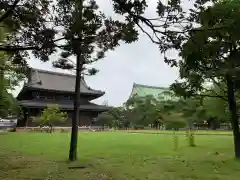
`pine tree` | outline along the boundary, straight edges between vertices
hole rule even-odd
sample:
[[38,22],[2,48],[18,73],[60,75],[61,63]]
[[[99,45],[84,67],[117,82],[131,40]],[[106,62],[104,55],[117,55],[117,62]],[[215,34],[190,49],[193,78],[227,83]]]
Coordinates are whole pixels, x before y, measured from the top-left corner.
[[[58,14],[55,19],[55,23],[63,28],[62,36],[63,36],[65,40],[59,47],[62,51],[62,58],[55,62],[54,63],[55,67],[66,69],[76,69],[76,75],[75,94],[74,103],[74,113],[72,121],[72,131],[69,158],[72,162],[77,159],[77,148],[78,126],[79,115],[80,97],[80,84],[86,65],[103,58],[106,51],[111,50],[118,46],[120,40],[130,43],[137,40],[138,33],[134,28],[133,24],[130,23],[126,24],[119,21],[115,21],[110,18],[106,18],[104,14],[100,11],[98,6],[94,0],[86,1],[88,0],[71,0],[73,1],[58,0],[56,7],[56,13]],[[73,64],[68,61],[69,56],[76,56],[76,62]],[[95,69],[87,71],[91,74],[97,73]]]

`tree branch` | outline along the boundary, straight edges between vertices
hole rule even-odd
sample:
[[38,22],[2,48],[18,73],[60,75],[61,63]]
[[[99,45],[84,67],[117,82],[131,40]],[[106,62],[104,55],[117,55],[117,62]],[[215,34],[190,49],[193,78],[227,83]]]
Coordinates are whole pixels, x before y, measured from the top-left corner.
[[24,47],[20,46],[0,46],[0,51],[13,52],[17,51],[30,50],[39,50],[42,49],[36,46],[28,46]]
[[216,93],[216,95],[202,94],[192,94],[192,96],[206,97],[217,98],[223,99],[223,100],[227,101],[227,98],[223,97],[225,96],[217,95]]
[[[33,46],[16,46],[4,45],[0,45],[0,51],[13,52],[19,51],[30,50],[40,50],[44,48],[44,45],[43,47]],[[52,42],[56,43],[55,42],[61,41],[59,40],[64,40],[65,38],[63,37],[61,38],[59,38],[52,41]],[[59,46],[55,45],[57,46],[55,47],[61,47]]]
[[[223,26],[208,28],[198,28],[184,29],[179,31],[175,30],[167,30],[165,27],[168,23],[167,24],[169,13],[168,11],[168,15],[164,17],[152,18],[147,18],[141,15],[133,13],[131,10],[131,8],[125,5],[123,1],[119,0],[115,0],[125,12],[129,14],[133,19],[133,21],[141,30],[144,33],[150,38],[152,42],[157,44],[161,44],[164,42],[162,42],[157,34],[167,35],[169,33],[173,33],[182,34],[190,32],[205,31],[210,31],[223,29],[228,27],[225,26]],[[148,32],[145,31],[141,26],[138,21],[140,21],[144,24],[151,29],[154,35],[158,40],[160,42],[158,42],[151,37]],[[158,25],[154,24],[152,21],[164,22],[162,23],[164,24]],[[185,20],[187,19],[183,19],[183,20],[176,22],[175,23],[181,25],[183,27],[181,23],[181,21]],[[164,30],[162,30],[156,29],[160,27],[164,28]],[[188,21],[186,22],[183,23],[192,23]],[[172,17],[176,16],[175,17],[179,14],[177,14]],[[174,24],[174,23],[173,21],[172,24]],[[170,22],[169,25],[171,24]]]
[[19,2],[21,0],[15,0],[14,2],[10,7],[0,18],[0,23],[3,21],[13,13],[13,11]]
[[53,40],[53,42],[57,42],[58,41],[66,39],[64,38],[66,37],[63,37]]

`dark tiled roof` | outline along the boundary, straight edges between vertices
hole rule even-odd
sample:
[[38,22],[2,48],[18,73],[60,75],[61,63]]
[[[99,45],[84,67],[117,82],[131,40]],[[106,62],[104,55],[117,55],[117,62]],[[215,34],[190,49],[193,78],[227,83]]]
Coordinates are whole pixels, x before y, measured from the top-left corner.
[[[44,108],[48,106],[53,106],[58,105],[60,109],[69,110],[73,110],[73,103],[71,102],[64,102],[52,101],[48,101],[30,100],[23,100],[19,102],[21,106],[35,108]],[[89,103],[80,105],[80,110],[84,110],[88,111],[88,110],[92,111],[96,111],[100,112],[107,111],[108,109],[107,107],[103,106],[88,102]]]
[[[27,84],[25,84],[25,86],[34,88],[41,89],[57,91],[70,92],[74,92],[75,90],[75,75],[68,74],[55,72],[42,70],[38,69],[30,69],[30,71]],[[80,87],[80,91],[81,93],[92,94],[104,94],[104,92],[96,90],[94,90],[87,86],[86,82],[83,80],[82,79]]]

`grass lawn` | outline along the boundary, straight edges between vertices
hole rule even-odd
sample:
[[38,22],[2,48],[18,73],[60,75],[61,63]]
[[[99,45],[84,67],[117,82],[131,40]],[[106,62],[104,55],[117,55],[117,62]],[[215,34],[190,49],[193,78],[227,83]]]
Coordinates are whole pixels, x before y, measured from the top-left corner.
[[[153,134],[133,134],[113,132],[103,133],[80,133],[78,151],[79,160],[73,164],[67,163],[70,134],[66,133],[55,133],[51,134],[43,133],[14,133],[0,134],[0,180],[7,180],[87,180],[151,180],[240,180],[240,162],[233,159],[233,141],[232,136],[212,136],[196,135],[196,141],[197,147],[188,147],[186,137],[184,136],[178,136],[179,140],[179,149],[174,152],[173,145],[173,138],[171,135]],[[73,166],[84,166],[86,168],[68,169]]]

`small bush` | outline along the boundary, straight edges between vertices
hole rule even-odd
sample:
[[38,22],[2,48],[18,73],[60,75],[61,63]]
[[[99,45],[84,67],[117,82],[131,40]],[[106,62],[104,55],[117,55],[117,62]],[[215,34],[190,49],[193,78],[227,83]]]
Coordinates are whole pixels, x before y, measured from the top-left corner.
[[185,119],[181,113],[169,113],[164,117],[165,121],[164,119],[164,125],[166,130],[170,130],[175,129],[173,130],[178,130],[178,129],[186,127],[186,123]]
[[166,130],[173,130],[171,129],[177,130],[181,128],[184,128],[186,124],[185,122],[179,121],[175,120],[177,121],[173,120],[168,120],[170,121],[166,121],[164,125],[165,125]]
[[189,130],[188,133],[188,143],[189,147],[196,147],[194,134],[193,131]]
[[134,128],[134,130],[144,130],[144,125],[135,125]]
[[179,142],[178,136],[174,130],[173,135],[174,149],[176,151],[177,151],[179,147],[179,143],[178,140]]
[[33,117],[33,121],[38,122],[40,126],[48,126],[47,131],[45,128],[44,131],[46,130],[48,133],[52,133],[53,131],[53,124],[57,122],[63,122],[67,120],[67,113],[65,112],[61,112],[60,107],[59,109],[58,105],[54,105],[56,106],[49,106],[42,111],[41,115],[37,117]]
[[16,128],[12,128],[7,131],[9,132],[16,132]]

